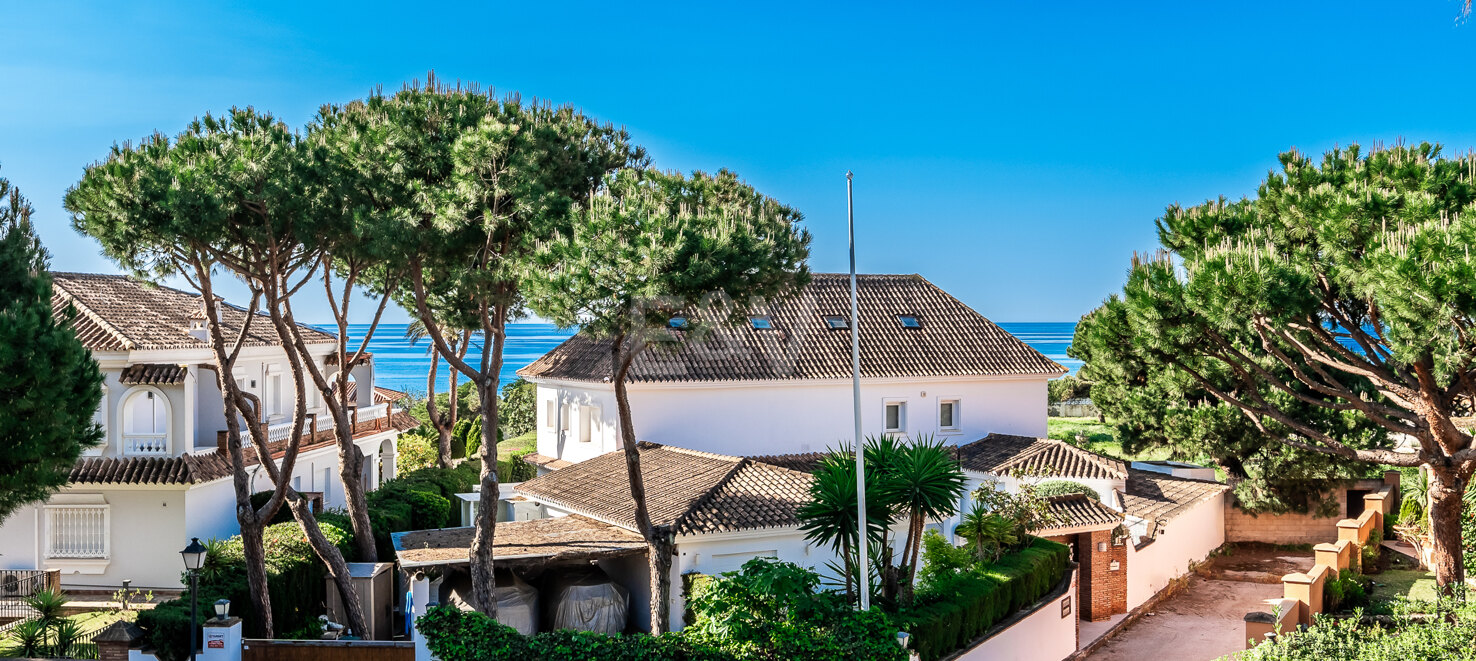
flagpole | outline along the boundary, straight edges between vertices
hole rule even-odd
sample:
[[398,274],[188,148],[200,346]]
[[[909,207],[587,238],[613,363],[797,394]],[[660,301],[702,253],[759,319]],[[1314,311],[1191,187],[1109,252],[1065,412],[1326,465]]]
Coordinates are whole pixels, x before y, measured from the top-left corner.
[[865,611],[870,609],[870,594],[865,472],[862,433],[860,375],[859,332],[859,316],[855,248],[853,189],[853,172],[847,171],[847,188],[848,224],[850,244],[850,287],[854,431],[854,451],[857,468],[858,520],[858,554],[860,609]]

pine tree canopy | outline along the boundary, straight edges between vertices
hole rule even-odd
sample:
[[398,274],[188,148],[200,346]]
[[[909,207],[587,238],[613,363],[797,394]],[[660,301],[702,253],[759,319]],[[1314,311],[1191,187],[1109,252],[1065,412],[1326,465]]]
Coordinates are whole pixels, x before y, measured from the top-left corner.
[[102,428],[93,421],[102,399],[102,375],[94,359],[68,326],[70,309],[59,318],[52,312],[52,281],[47,269],[48,258],[30,224],[31,206],[7,180],[0,177],[0,522],[23,505],[43,500],[66,482],[70,471],[82,451],[103,442]]
[[1081,319],[1072,353],[1086,361],[1083,377],[1094,382],[1092,397],[1116,421],[1130,444],[1159,444],[1214,454],[1233,473],[1259,478],[1258,489],[1301,478],[1349,476],[1383,465],[1436,467],[1452,488],[1468,480],[1476,461],[1468,419],[1476,391],[1476,270],[1471,257],[1476,231],[1476,157],[1443,158],[1437,145],[1424,144],[1363,151],[1357,146],[1329,151],[1319,162],[1294,151],[1280,155],[1281,170],[1269,174],[1254,199],[1214,200],[1192,207],[1171,206],[1157,222],[1162,251],[1134,259],[1124,290]]

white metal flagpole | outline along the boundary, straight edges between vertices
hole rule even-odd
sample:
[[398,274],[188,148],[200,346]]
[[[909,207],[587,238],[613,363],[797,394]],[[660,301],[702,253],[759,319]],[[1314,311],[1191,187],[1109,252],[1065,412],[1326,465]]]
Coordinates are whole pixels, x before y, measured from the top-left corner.
[[860,609],[865,611],[870,609],[870,592],[866,502],[866,490],[863,441],[862,436],[860,376],[859,331],[859,307],[858,303],[855,244],[853,192],[853,172],[847,171],[847,184],[848,223],[850,243],[850,285],[854,431],[853,446],[857,468],[858,554]]

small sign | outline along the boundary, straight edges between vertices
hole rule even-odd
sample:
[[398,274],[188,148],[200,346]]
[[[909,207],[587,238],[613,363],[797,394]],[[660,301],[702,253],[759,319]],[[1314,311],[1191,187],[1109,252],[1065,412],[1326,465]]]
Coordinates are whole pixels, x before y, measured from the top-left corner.
[[207,643],[207,648],[212,649],[224,649],[225,645],[225,640],[208,640]]
[[1071,606],[1071,597],[1067,596],[1061,600],[1061,618],[1066,618],[1070,616],[1072,611]]
[[1112,561],[1109,565],[1109,571],[1118,571],[1120,568],[1120,563],[1117,561]]

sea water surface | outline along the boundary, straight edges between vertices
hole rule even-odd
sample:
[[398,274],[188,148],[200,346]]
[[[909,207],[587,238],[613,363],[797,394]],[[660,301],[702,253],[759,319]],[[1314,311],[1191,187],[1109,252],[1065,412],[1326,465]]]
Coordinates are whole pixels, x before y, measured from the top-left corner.
[[[424,393],[431,360],[429,350],[431,341],[423,339],[413,343],[405,338],[406,324],[380,324],[368,346],[374,357],[376,383],[384,387],[415,393]],[[551,324],[533,323],[509,324],[501,380],[505,384],[516,378],[516,371],[533,362],[575,333],[575,329],[560,329]],[[1082,363],[1067,357],[1066,352],[1074,335],[1075,322],[1000,322],[998,325],[1053,360],[1068,368],[1073,375]],[[348,327],[351,350],[357,349],[369,324],[352,324]],[[479,364],[482,348],[481,338],[474,338],[467,360],[474,365]],[[438,370],[438,390],[444,391],[449,367],[443,360]]]

